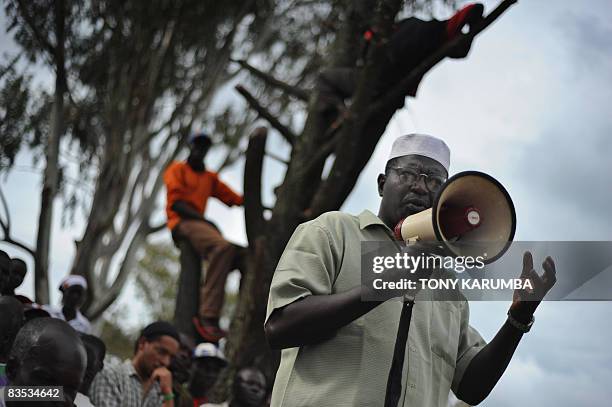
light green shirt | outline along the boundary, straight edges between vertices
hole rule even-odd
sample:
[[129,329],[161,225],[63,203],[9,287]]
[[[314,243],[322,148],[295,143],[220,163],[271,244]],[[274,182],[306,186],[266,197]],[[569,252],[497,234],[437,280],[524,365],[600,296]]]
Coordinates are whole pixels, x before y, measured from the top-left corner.
[[[333,338],[317,344],[283,350],[273,390],[271,407],[324,406],[361,406],[374,407],[383,405],[402,305],[401,301],[388,301],[338,330]],[[288,243],[276,269],[271,286],[267,311],[267,319],[273,311],[309,295],[327,295],[347,291],[360,285],[361,241],[386,241],[393,239],[391,230],[371,212],[365,211],[358,216],[337,212],[330,212],[299,226]],[[484,340],[469,324],[469,309],[467,301],[431,301],[432,292],[421,291],[416,295],[404,360],[400,406],[421,407],[446,406],[450,389],[456,391],[469,362],[485,344]]]

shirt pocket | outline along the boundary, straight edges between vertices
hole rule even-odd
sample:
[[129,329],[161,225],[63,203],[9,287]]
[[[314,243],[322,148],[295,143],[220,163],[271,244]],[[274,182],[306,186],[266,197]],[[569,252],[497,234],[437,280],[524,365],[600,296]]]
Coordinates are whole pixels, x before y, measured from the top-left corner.
[[458,303],[443,301],[432,301],[430,321],[430,335],[431,351],[436,359],[439,359],[451,367],[450,372],[451,376],[456,364],[460,333],[460,311]]

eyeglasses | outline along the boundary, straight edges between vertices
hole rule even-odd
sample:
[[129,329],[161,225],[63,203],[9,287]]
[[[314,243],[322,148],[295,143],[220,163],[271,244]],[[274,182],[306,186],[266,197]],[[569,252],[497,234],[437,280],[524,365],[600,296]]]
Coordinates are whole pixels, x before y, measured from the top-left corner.
[[400,182],[408,184],[413,184],[417,182],[420,177],[423,177],[425,185],[429,192],[436,192],[442,185],[446,180],[446,178],[442,176],[432,174],[428,174],[422,173],[416,170],[404,168],[391,167],[390,169],[394,170],[398,175]]

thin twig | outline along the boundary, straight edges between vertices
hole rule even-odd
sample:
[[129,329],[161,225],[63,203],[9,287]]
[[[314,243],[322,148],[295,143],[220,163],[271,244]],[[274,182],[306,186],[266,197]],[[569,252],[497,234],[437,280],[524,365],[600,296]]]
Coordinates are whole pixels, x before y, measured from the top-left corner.
[[278,88],[295,97],[300,100],[307,102],[309,97],[308,92],[296,86],[294,86],[273,77],[273,76],[262,71],[249,64],[246,60],[232,60],[231,61],[236,63],[251,73],[258,78],[262,80],[268,84],[274,87]]
[[289,144],[293,146],[297,137],[289,128],[281,123],[274,115],[258,102],[256,98],[248,91],[241,85],[237,85],[235,88],[245,99],[250,106],[263,118],[269,122],[276,130],[278,130],[283,137]]
[[2,189],[0,189],[0,201],[3,207],[6,214],[6,221],[0,219],[0,228],[2,228],[4,236],[2,240],[3,241],[14,246],[18,247],[27,252],[35,259],[35,250],[24,243],[16,240],[11,237],[11,224],[10,213],[6,199]]

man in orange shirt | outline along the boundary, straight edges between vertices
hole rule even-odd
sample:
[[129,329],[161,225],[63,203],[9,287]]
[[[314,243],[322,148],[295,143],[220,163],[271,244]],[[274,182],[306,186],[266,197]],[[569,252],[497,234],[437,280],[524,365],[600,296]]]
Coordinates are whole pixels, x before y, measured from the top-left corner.
[[208,268],[200,296],[199,318],[194,321],[199,334],[207,341],[216,342],[227,334],[219,326],[218,322],[225,295],[224,289],[227,276],[232,269],[237,252],[237,247],[223,238],[218,229],[203,217],[208,198],[212,196],[230,206],[243,204],[243,197],[235,192],[218,178],[217,174],[206,169],[204,159],[212,143],[208,135],[200,131],[189,136],[190,153],[186,162],[173,162],[164,173],[164,180],[167,190],[167,202],[166,211],[168,219],[168,226],[175,237],[188,239],[194,248],[200,255],[208,260]]

